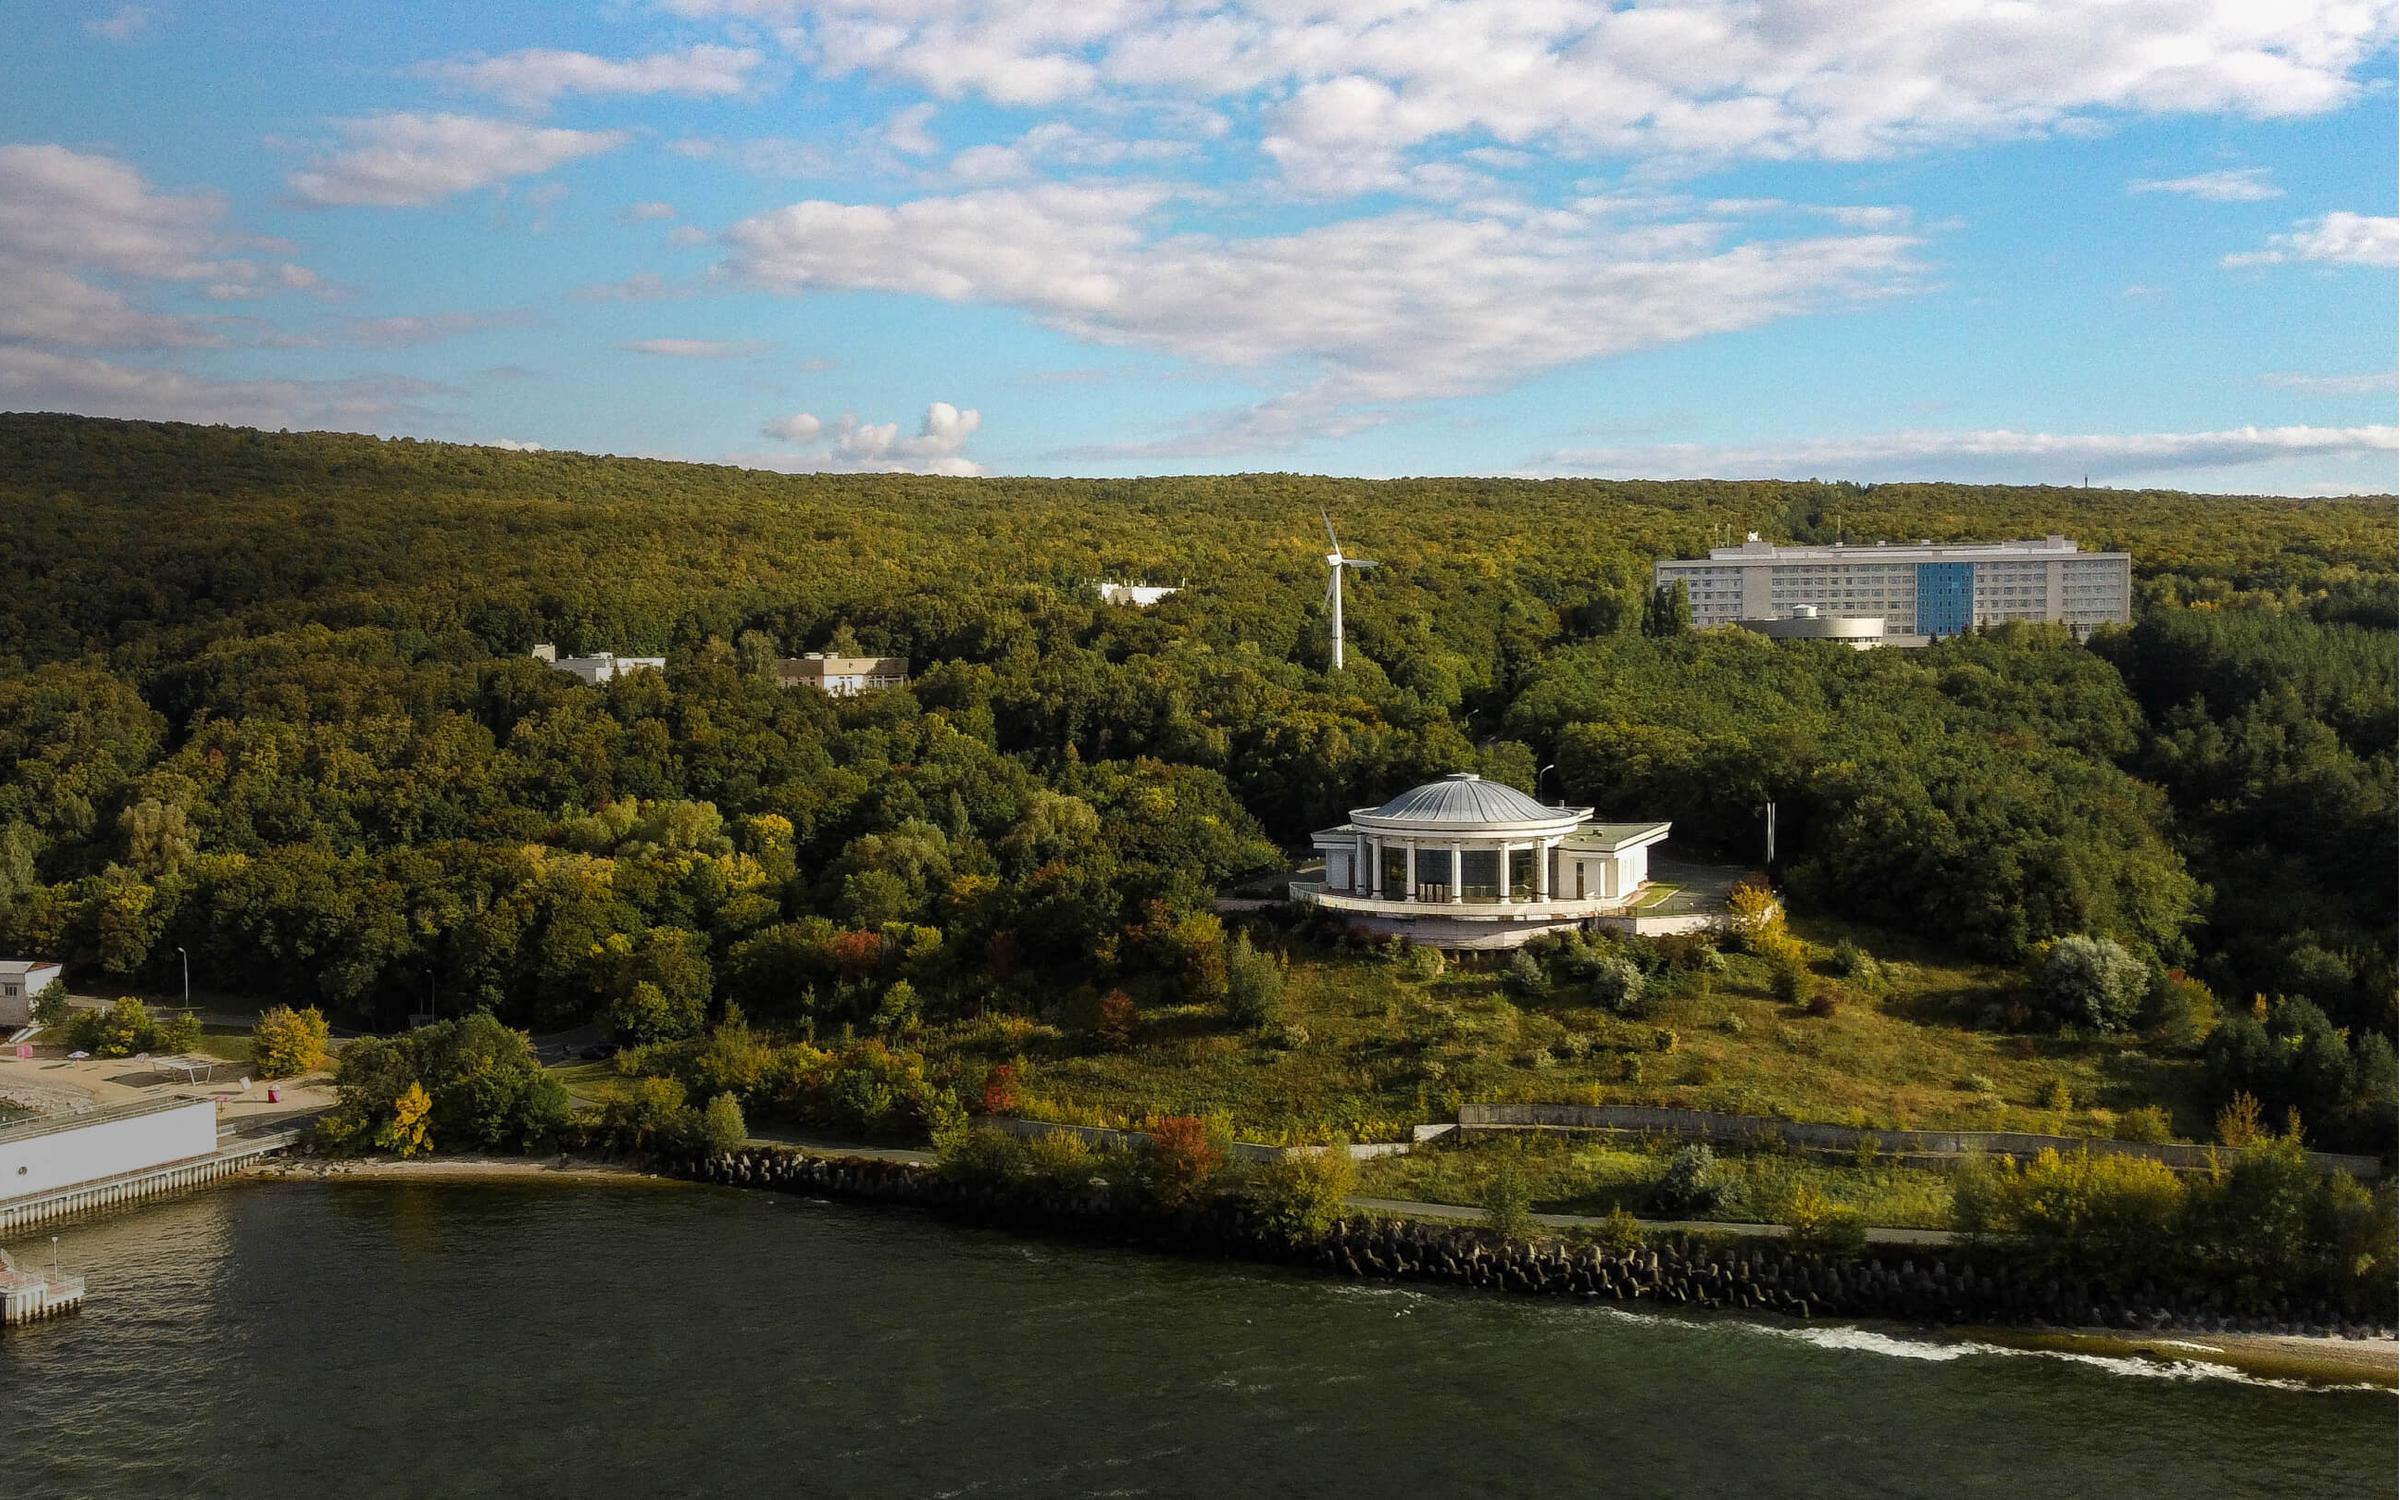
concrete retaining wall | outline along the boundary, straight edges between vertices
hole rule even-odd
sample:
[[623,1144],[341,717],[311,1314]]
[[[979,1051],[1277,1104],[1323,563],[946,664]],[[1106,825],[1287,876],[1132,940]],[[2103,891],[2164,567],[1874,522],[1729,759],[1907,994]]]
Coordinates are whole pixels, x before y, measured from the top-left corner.
[[[1677,1109],[1637,1106],[1467,1105],[1458,1110],[1460,1129],[1585,1129],[1652,1132],[1736,1145],[1769,1135],[1799,1146],[1833,1150],[1855,1149],[1862,1141],[1871,1141],[1879,1151],[1893,1155],[1956,1156],[1983,1154],[2030,1158],[2046,1148],[2068,1154],[2080,1149],[2145,1157],[2182,1169],[2206,1168],[2214,1157],[2239,1154],[2226,1148],[2019,1133],[1958,1130],[1881,1130]],[[2310,1152],[2310,1160],[2327,1172],[2340,1171],[2371,1180],[2383,1174],[2376,1157]]]

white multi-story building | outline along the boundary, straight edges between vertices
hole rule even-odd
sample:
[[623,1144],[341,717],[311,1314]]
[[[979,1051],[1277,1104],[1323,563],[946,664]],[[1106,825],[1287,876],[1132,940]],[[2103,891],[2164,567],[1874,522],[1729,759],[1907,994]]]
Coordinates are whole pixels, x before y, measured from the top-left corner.
[[1881,618],[1887,644],[1911,645],[2012,619],[2064,623],[2081,636],[2099,625],[2130,623],[2132,598],[2130,554],[2082,551],[2065,536],[1976,544],[1776,545],[1753,535],[1739,546],[1714,548],[1705,560],[1664,560],[1655,565],[1654,580],[1661,588],[1682,580],[1688,589],[1694,628],[1792,619],[1805,607],[1825,616]]
[[849,697],[872,690],[905,686],[908,681],[909,662],[905,657],[849,656],[827,652],[780,659],[776,663],[778,683],[785,688],[811,687],[835,696]]

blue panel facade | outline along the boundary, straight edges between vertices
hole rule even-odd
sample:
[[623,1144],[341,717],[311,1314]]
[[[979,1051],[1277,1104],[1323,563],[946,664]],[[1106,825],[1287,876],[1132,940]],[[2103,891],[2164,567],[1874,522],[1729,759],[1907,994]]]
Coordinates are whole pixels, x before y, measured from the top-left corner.
[[1974,563],[1920,563],[1916,569],[1916,633],[1928,636],[1962,635],[1972,627],[1974,604]]

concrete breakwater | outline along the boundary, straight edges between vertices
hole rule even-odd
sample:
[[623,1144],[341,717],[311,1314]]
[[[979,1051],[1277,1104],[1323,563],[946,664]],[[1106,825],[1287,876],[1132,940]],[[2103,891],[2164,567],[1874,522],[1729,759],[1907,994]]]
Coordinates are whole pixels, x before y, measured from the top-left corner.
[[1406,1221],[1352,1218],[1296,1243],[1256,1208],[1236,1200],[1175,1212],[1126,1201],[1102,1185],[1044,1191],[953,1180],[926,1165],[813,1156],[781,1148],[756,1148],[667,1162],[673,1174],[730,1186],[915,1206],[976,1222],[1089,1235],[1162,1249],[1304,1266],[1351,1278],[1428,1282],[1536,1295],[1596,1297],[1668,1307],[1960,1325],[2060,1325],[2142,1331],[2176,1330],[2392,1338],[2392,1312],[2286,1299],[2261,1306],[2239,1306],[2222,1294],[2145,1285],[2114,1288],[2025,1272],[1996,1252],[1974,1248],[1871,1247],[1856,1255],[1821,1254],[1777,1242],[1673,1234],[1623,1249],[1553,1243],[1496,1242],[1480,1229]]

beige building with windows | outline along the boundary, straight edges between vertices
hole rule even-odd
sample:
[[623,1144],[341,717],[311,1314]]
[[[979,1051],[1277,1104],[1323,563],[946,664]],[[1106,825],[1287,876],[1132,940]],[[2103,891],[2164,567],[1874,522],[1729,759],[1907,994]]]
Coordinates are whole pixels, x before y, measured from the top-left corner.
[[782,688],[811,687],[835,696],[854,696],[864,691],[902,686],[908,682],[908,659],[900,657],[846,656],[811,652],[797,658],[780,658],[776,664],[777,681]]
[[[2084,551],[2064,536],[1981,544],[1776,545],[1754,535],[1738,546],[1714,548],[1707,559],[1663,560],[1654,566],[1654,582],[1663,588],[1681,580],[1688,590],[1694,628],[1791,620],[1812,609],[1819,618],[1880,618],[1884,645],[1912,645],[2011,620],[2063,623],[2080,636],[2102,625],[2130,623],[2132,599],[2129,553]],[[1812,634],[1805,626],[1783,634]]]
[[1412,789],[1377,807],[1353,810],[1349,821],[1311,836],[1325,867],[1322,880],[1293,882],[1292,900],[1340,914],[1356,926],[1448,949],[1510,948],[1540,934],[1628,913],[1649,885],[1648,851],[1668,837],[1669,823],[1597,823],[1590,807],[1548,807],[1506,785],[1462,771]]

